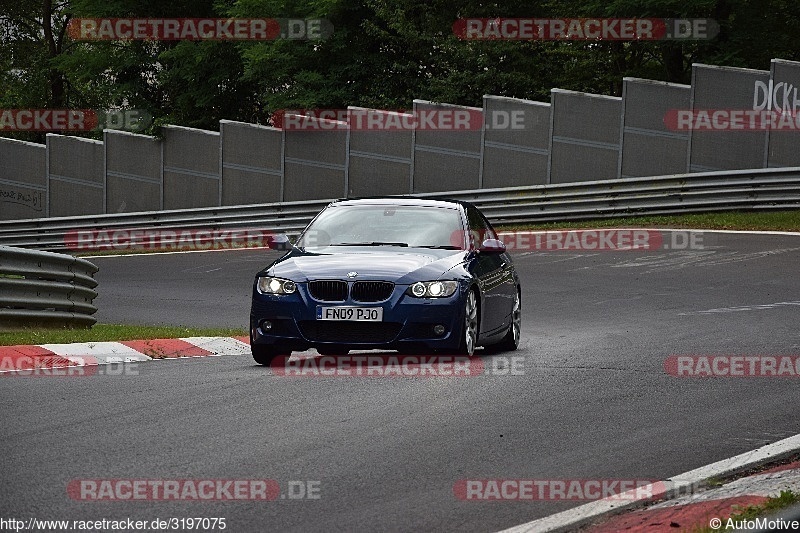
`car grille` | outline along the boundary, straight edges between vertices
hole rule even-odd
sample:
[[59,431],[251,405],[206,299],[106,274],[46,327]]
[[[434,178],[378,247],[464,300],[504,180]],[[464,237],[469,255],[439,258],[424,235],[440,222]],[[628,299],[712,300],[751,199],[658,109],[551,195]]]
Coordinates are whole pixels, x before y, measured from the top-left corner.
[[[391,295],[394,289],[394,283],[382,281],[359,281],[352,284],[350,291],[350,295],[354,301],[361,302],[379,302],[387,300]],[[320,301],[337,302],[346,301],[348,293],[348,285],[346,281],[328,280],[310,281],[308,285],[310,294],[314,299]]]
[[338,301],[344,301],[347,297],[347,283],[343,281],[311,281],[308,285],[311,296],[315,299],[321,301],[329,301],[333,302]]
[[304,337],[314,342],[366,343],[386,343],[392,341],[398,334],[402,327],[402,323],[388,322],[360,322],[338,321],[300,321],[298,325]]
[[354,301],[363,302],[378,302],[386,300],[390,297],[394,289],[394,284],[390,282],[374,281],[360,281],[354,283],[351,289],[351,297]]

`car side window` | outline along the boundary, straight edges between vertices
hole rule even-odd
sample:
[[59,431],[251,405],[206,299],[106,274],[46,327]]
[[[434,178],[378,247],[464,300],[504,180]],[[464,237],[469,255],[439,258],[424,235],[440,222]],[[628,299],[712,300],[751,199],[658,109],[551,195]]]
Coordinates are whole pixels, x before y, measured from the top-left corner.
[[478,214],[483,222],[486,228],[486,238],[498,239],[497,235],[490,223],[484,216],[482,213],[478,212]]
[[483,241],[487,239],[496,239],[497,237],[494,231],[489,223],[477,209],[471,207],[467,209],[467,215],[470,228],[470,233],[473,244],[476,248],[480,247]]

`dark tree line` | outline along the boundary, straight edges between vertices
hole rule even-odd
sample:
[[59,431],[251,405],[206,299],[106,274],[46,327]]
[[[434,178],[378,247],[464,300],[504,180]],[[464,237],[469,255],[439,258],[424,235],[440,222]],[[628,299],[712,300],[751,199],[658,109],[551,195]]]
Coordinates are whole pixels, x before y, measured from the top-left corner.
[[[272,111],[288,108],[342,108],[350,105],[391,109],[410,109],[413,98],[480,106],[484,93],[547,101],[552,87],[619,96],[624,75],[688,83],[693,61],[767,70],[771,57],[800,60],[800,3],[795,0],[554,0],[493,2],[438,0],[172,0],[0,0],[0,109],[39,108],[144,108],[156,117],[150,132],[167,123],[217,130],[220,118],[267,124]],[[334,33],[324,40],[222,41],[74,41],[65,30],[68,20],[81,17],[260,17],[323,18],[333,23]],[[467,41],[454,36],[453,24],[458,18],[531,17],[548,18],[607,17],[713,18],[720,23],[720,35],[708,41]],[[18,137],[42,141],[42,135],[11,134]]]

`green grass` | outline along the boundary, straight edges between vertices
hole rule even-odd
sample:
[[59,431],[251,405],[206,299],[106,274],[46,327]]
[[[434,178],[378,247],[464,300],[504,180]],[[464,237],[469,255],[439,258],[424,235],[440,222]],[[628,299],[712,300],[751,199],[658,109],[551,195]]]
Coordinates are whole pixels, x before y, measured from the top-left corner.
[[790,211],[746,212],[731,211],[725,212],[681,215],[626,217],[569,222],[538,223],[506,226],[502,226],[500,230],[526,229],[539,230],[577,228],[628,227],[656,227],[711,229],[748,230],[800,231],[800,209]]
[[[761,505],[748,506],[729,516],[734,522],[744,520],[750,520],[770,514],[793,505],[800,502],[800,495],[795,493],[790,490],[782,491],[778,497],[770,498]],[[688,531],[692,533],[717,533],[724,530],[724,526],[729,518],[720,516],[722,520],[723,527],[716,530],[707,525],[701,526],[696,526]]]
[[247,336],[248,332],[244,329],[230,328],[192,328],[169,326],[139,326],[98,324],[89,329],[20,329],[0,331],[0,346],[48,344],[53,343],[93,342],[186,337],[201,336]]

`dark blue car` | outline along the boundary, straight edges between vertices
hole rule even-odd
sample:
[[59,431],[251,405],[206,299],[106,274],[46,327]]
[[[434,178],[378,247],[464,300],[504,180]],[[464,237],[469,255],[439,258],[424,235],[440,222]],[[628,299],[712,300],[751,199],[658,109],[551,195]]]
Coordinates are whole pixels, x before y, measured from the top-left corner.
[[406,198],[384,198],[334,201],[319,213],[292,246],[286,236],[275,236],[269,247],[289,252],[257,274],[253,288],[250,327],[252,355],[257,363],[267,366],[275,357],[314,348],[323,355],[345,355],[349,350],[386,349],[414,353],[445,353],[472,356],[476,347],[492,345],[501,350],[516,350],[520,339],[521,310],[520,283],[509,254],[482,213],[468,202]]

